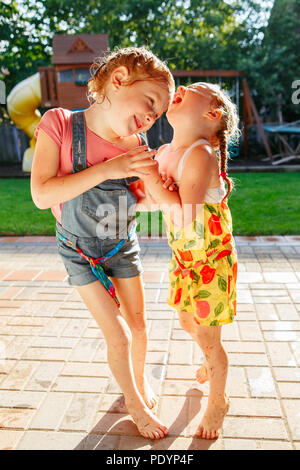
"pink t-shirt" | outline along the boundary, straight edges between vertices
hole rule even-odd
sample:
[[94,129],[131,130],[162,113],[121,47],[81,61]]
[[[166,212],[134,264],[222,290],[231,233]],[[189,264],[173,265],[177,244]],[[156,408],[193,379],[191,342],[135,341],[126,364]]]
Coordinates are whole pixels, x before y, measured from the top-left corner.
[[[57,176],[64,176],[72,173],[72,124],[71,117],[72,113],[70,110],[62,108],[54,108],[49,110],[42,116],[41,120],[37,126],[35,132],[36,139],[40,128],[56,143],[60,150],[60,161]],[[86,126],[86,156],[87,166],[91,166],[98,163],[103,162],[126,152],[126,150],[107,141],[96,134]],[[58,204],[50,208],[54,216],[61,224],[61,212],[62,204]],[[136,134],[138,142],[137,145],[141,145],[141,140],[138,134]]]

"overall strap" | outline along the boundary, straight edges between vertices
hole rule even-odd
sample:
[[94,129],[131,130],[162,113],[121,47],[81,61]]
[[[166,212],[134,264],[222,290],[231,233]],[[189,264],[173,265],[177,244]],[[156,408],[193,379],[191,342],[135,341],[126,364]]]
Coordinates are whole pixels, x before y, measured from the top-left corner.
[[72,145],[73,161],[72,174],[82,170],[87,168],[86,157],[86,135],[85,120],[83,111],[76,111],[72,113]]
[[140,133],[138,134],[141,140],[141,144],[144,145],[148,145],[148,141],[147,137],[145,133]]
[[195,142],[185,151],[180,160],[177,169],[177,173],[178,181],[180,181],[182,173],[183,168],[183,164],[186,158],[195,147],[203,143],[203,144],[207,144],[210,145],[210,143],[205,139],[200,139]]

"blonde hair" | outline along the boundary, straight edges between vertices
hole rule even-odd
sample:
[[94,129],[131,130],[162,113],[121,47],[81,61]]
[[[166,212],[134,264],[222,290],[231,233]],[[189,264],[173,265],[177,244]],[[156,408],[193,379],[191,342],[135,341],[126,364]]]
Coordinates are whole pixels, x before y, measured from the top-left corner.
[[112,72],[119,66],[126,66],[129,71],[129,79],[121,84],[128,86],[137,81],[150,80],[157,81],[166,86],[171,93],[174,89],[175,85],[173,77],[165,62],[162,61],[148,49],[143,46],[139,47],[116,48],[112,53],[108,53],[101,57],[96,58],[90,68],[91,78],[88,83],[88,92],[87,96],[90,102],[95,101],[100,94],[103,103],[105,96],[105,85]]
[[[238,125],[239,123],[239,118],[236,105],[231,100],[229,96],[217,84],[205,83],[206,86],[210,89],[212,96],[211,107],[220,109],[222,113],[222,117],[220,120],[220,124],[215,136],[213,147],[219,151],[219,166],[220,174],[227,183],[227,192],[223,199],[223,201],[227,198],[234,186],[232,179],[227,176],[227,167],[229,155],[228,154],[228,145],[230,138],[233,140],[238,140],[240,133]],[[197,83],[190,85],[196,87],[201,83]]]

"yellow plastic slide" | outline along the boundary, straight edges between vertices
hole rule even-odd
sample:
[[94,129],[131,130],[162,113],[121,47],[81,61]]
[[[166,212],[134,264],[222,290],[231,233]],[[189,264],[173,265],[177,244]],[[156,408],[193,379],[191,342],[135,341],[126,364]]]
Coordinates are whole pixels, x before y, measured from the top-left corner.
[[12,120],[18,128],[22,129],[30,138],[30,147],[26,149],[23,156],[22,166],[23,172],[30,172],[31,170],[36,140],[34,136],[34,132],[37,125],[40,121],[41,115],[38,109],[41,103],[41,95],[40,74],[37,73],[22,81],[13,88],[7,98],[7,110]]

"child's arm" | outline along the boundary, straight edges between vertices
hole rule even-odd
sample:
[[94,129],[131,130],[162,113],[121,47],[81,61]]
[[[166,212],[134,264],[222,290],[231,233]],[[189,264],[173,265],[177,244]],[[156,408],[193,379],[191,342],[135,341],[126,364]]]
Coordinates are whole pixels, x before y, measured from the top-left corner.
[[150,159],[157,151],[146,151],[147,146],[140,146],[112,159],[99,163],[77,173],[58,177],[57,174],[59,166],[59,146],[40,128],[31,172],[31,193],[34,204],[40,209],[47,209],[55,205],[72,199],[104,181],[108,179],[115,179],[133,176],[145,176],[150,168],[156,164]]
[[139,212],[154,212],[158,210],[159,210],[159,206],[155,200],[153,198],[147,189],[146,187],[145,189],[145,197],[139,201],[136,205],[135,210]]
[[148,189],[152,196],[157,202],[162,211],[174,219],[174,215],[176,215],[176,224],[183,226],[187,225],[195,219],[197,212],[197,205],[202,204],[207,188],[209,184],[214,166],[214,161],[212,151],[207,147],[195,147],[189,155],[183,170],[179,192],[172,192],[164,188],[160,178],[158,168],[152,168],[149,175],[143,178]]

